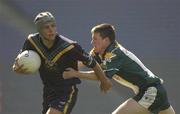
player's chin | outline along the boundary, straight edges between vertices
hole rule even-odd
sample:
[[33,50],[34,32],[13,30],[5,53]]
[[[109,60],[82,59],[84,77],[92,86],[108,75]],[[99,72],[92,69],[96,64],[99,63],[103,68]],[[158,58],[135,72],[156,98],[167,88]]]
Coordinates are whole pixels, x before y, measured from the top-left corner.
[[48,40],[54,40],[55,38],[55,36],[54,35],[50,35],[49,37],[48,35]]
[[99,50],[96,48],[94,48],[94,52],[97,53],[99,53]]
[[49,36],[45,38],[47,41],[54,41],[55,40],[55,36]]
[[56,39],[47,38],[49,39],[45,39],[47,40],[45,41],[52,42]]

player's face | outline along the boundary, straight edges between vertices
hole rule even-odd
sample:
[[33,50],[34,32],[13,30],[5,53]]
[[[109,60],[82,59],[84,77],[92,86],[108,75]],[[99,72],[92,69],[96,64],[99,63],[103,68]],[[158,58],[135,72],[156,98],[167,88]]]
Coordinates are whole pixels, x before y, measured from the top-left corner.
[[55,40],[56,32],[57,34],[56,28],[56,24],[52,22],[48,22],[50,23],[47,23],[42,26],[41,33],[43,37],[44,38],[49,41],[51,41]]
[[100,34],[101,33],[92,33],[92,41],[91,42],[94,48],[94,50],[96,53],[100,53],[100,54],[104,53],[104,52],[106,48],[106,39],[103,39]]

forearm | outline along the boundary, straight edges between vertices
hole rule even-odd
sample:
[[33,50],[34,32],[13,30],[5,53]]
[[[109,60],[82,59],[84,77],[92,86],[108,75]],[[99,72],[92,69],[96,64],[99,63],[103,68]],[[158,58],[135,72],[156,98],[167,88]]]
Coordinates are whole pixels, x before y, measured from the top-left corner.
[[97,76],[95,75],[94,71],[81,71],[79,72],[78,73],[78,77],[81,78],[91,80],[98,80]]
[[102,81],[106,81],[107,79],[106,75],[104,73],[99,64],[95,64],[97,65],[93,68],[94,72],[94,76],[95,74],[96,76],[98,79],[98,80]]

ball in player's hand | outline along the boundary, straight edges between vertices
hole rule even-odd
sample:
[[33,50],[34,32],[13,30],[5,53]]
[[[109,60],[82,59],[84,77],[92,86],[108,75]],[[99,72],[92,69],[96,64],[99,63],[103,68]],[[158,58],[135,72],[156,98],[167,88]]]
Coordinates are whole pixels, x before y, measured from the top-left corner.
[[18,60],[19,61],[17,61],[20,66],[23,65],[23,68],[27,69],[27,72],[32,73],[36,73],[34,72],[38,71],[39,68],[41,64],[41,59],[38,53],[34,51],[30,50],[26,50],[24,51],[17,56]]

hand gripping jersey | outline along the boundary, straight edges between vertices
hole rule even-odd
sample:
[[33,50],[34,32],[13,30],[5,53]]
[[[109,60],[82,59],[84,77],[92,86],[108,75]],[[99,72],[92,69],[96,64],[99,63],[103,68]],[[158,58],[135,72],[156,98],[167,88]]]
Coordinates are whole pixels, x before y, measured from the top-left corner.
[[[147,86],[154,83],[159,83],[162,81],[158,77],[153,74],[150,70],[146,68],[142,62],[131,52],[127,50],[119,44],[118,43],[116,40],[115,42],[111,43],[109,47],[105,50],[105,53],[101,56],[97,54],[94,53],[95,57],[94,58],[98,61],[108,77],[111,78],[113,78],[120,83],[128,87],[132,88],[135,92],[136,93],[138,93],[140,87],[141,88]],[[113,75],[117,74],[116,75],[116,76]]]
[[74,78],[65,80],[63,79],[62,75],[66,68],[70,68],[70,67],[75,69],[78,70],[77,63],[78,61],[82,61],[87,67],[94,67],[96,63],[94,59],[88,54],[75,42],[69,39],[64,37],[65,36],[57,35],[56,37],[54,45],[49,49],[44,45],[40,36],[38,33],[34,34],[29,35],[24,44],[22,51],[25,50],[33,50],[37,52],[40,55],[41,59],[42,62],[39,70],[41,79],[42,79],[43,83],[46,87],[63,88],[76,84],[80,84],[80,80],[78,78]]

